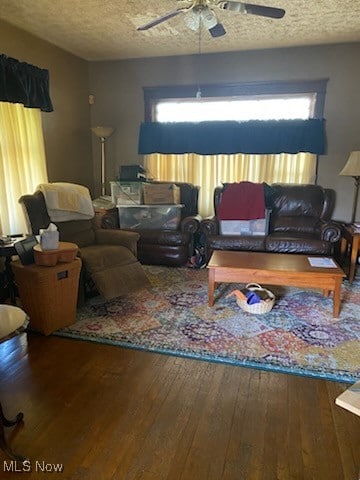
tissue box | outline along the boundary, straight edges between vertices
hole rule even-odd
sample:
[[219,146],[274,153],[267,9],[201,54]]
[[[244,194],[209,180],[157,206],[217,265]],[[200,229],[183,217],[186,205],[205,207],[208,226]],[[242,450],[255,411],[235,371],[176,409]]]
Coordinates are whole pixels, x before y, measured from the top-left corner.
[[40,244],[43,250],[54,250],[58,248],[59,244],[59,232],[56,230],[40,230]]

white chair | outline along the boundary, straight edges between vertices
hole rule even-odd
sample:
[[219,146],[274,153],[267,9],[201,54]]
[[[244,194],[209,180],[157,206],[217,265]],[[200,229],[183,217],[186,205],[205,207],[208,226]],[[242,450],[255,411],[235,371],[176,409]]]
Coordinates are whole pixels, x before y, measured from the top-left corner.
[[[8,339],[20,329],[24,324],[27,318],[26,313],[21,309],[15,306],[9,305],[0,305],[0,342]],[[23,420],[23,413],[19,412],[13,420],[8,420],[4,415],[1,403],[0,401],[0,448],[12,459],[21,462],[25,461],[25,457],[14,453],[7,443],[5,436],[4,427],[14,426]]]

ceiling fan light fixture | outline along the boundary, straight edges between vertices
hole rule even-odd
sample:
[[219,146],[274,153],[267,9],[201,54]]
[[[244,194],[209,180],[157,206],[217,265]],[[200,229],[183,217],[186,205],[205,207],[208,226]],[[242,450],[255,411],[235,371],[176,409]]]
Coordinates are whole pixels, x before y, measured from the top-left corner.
[[184,22],[186,26],[192,30],[196,31],[199,29],[200,25],[200,17],[199,12],[194,10],[195,9],[190,9],[184,16]]
[[171,11],[137,28],[138,31],[147,30],[175,17],[184,13],[184,22],[187,27],[194,31],[201,31],[202,23],[209,32],[213,38],[219,37],[225,35],[226,31],[222,24],[218,20],[215,12],[216,8],[236,13],[253,15],[271,19],[282,19],[286,13],[284,9],[262,5],[247,3],[237,0],[177,0],[180,1],[186,1],[192,5],[188,7],[181,7]]
[[218,22],[216,16],[213,11],[208,8],[206,8],[201,11],[201,19],[205,28],[210,29],[216,26]]

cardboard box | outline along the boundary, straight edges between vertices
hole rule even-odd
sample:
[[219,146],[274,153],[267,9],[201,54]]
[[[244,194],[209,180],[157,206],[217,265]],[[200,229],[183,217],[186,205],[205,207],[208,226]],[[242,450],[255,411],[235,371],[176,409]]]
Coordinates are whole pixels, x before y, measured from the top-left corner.
[[118,205],[117,207],[119,215],[120,228],[128,230],[131,229],[156,229],[177,230],[179,226],[181,218],[181,209],[184,205],[141,205],[137,206],[133,205]]
[[269,222],[271,210],[267,209],[265,213],[265,218],[261,219],[249,220],[222,220],[219,222],[220,230],[220,235],[237,235],[264,236],[268,234],[269,228]]
[[176,205],[180,203],[180,187],[170,183],[164,184],[148,183],[144,183],[143,188],[144,204],[149,205],[155,205],[159,204],[168,205]]
[[114,181],[110,182],[111,190],[111,194],[112,202],[116,205],[134,205],[143,203],[143,182],[132,182]]

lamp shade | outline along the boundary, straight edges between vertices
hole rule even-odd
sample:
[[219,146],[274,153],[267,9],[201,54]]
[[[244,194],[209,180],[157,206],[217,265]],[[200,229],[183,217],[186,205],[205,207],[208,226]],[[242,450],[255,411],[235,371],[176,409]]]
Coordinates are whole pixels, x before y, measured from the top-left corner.
[[360,176],[360,151],[352,151],[345,165],[339,174],[339,175],[356,177]]
[[100,137],[105,138],[110,137],[113,132],[114,132],[114,128],[113,127],[99,126],[95,126],[97,127],[92,127],[91,130],[97,137],[102,138]]

